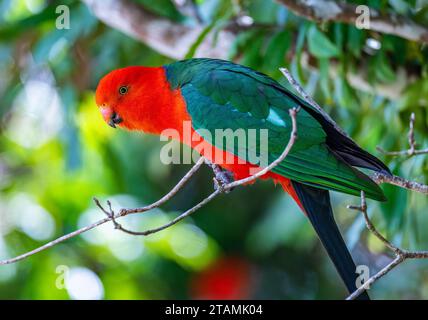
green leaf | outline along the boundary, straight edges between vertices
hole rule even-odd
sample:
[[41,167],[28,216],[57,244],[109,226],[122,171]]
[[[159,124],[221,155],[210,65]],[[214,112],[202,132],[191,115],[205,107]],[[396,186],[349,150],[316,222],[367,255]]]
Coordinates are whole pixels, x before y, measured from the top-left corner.
[[266,69],[275,70],[284,65],[284,61],[285,55],[290,46],[291,42],[291,37],[289,31],[282,31],[277,33],[271,38],[266,50],[265,59],[264,64]]
[[258,66],[261,62],[262,60],[261,53],[261,49],[264,41],[264,37],[259,33],[259,34],[254,40],[249,47],[245,50],[243,58],[241,62],[243,65],[254,68],[258,68]]
[[203,29],[196,40],[189,49],[185,56],[185,59],[188,59],[193,58],[196,52],[196,51],[200,45],[204,40],[206,37],[212,30],[216,24],[216,22],[213,22]]
[[309,22],[304,22],[303,25],[300,26],[299,31],[297,38],[296,45],[296,53],[298,54],[302,52],[305,41],[307,34],[308,29],[310,24]]
[[337,23],[335,24],[334,25],[334,34],[335,42],[339,48],[343,49],[344,39],[344,31],[345,27],[343,24]]
[[[56,5],[48,5],[40,12],[18,21],[1,26],[0,31],[0,37],[1,41],[9,40],[18,37],[20,33],[40,27],[45,22],[49,21],[53,24],[56,17],[55,9]],[[76,6],[73,3],[72,7]]]
[[364,31],[351,26],[348,26],[348,41],[346,42],[346,46],[349,51],[355,56],[353,57],[360,58],[361,56],[361,52],[363,48]]
[[311,54],[318,58],[328,58],[337,57],[341,54],[338,48],[325,34],[318,30],[317,25],[312,25],[309,30],[308,35],[308,40],[309,50]]
[[329,72],[329,60],[327,59],[320,59],[319,61],[320,75],[320,86],[323,93],[327,101],[331,101],[331,90]]
[[275,20],[277,16],[280,5],[274,1],[258,0],[254,0],[249,2],[248,13],[253,18],[255,22],[268,24]]
[[146,9],[150,11],[155,14],[166,17],[174,21],[183,21],[185,18],[176,8],[172,1],[168,0],[158,0],[154,1],[148,0],[134,0],[134,2],[136,2],[140,4]]
[[388,200],[387,202],[384,202],[380,205],[382,213],[387,223],[388,229],[389,231],[394,233],[401,229],[403,225],[404,219],[404,215],[406,211],[408,204],[408,191],[401,188],[399,188],[389,185],[383,185],[382,188]]
[[386,83],[390,83],[396,80],[396,76],[394,71],[387,60],[386,56],[382,51],[377,57],[375,60],[375,64],[374,69],[376,74],[376,78],[380,81]]

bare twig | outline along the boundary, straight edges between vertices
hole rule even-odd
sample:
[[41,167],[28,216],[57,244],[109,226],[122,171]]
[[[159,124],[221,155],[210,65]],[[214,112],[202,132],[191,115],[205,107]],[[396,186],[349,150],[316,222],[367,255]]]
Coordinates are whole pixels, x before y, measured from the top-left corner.
[[[186,24],[175,22],[163,17],[158,16],[150,12],[135,1],[129,0],[82,0],[90,9],[95,16],[106,24],[132,37],[141,41],[158,52],[169,57],[176,59],[183,59],[189,50],[196,41],[206,26],[200,25],[193,26]],[[237,35],[229,30],[220,30],[215,38],[214,31],[210,33],[199,46],[195,53],[197,57],[227,58],[227,55]]]
[[[3,265],[15,263],[54,246],[69,239],[93,229],[103,224],[112,220],[112,217],[107,217],[87,226],[60,237],[40,247],[28,252],[13,258],[0,261],[0,265]],[[133,209],[123,209],[116,215],[113,217],[116,219],[124,215],[134,213],[147,211],[157,207],[166,202],[174,196],[186,183],[191,177],[200,167],[204,163],[204,159],[202,157],[181,180],[177,184],[174,188],[170,190],[167,194],[157,201],[147,206],[141,208]],[[98,199],[93,199],[98,206],[99,202]]]
[[221,168],[221,167],[213,163],[211,163],[207,158],[205,161],[208,166],[210,166],[214,174],[213,180],[214,182],[214,188],[216,189],[220,188],[223,192],[228,193],[233,190],[231,189],[226,190],[225,191],[224,186],[233,181],[233,174],[230,172]]
[[409,130],[408,137],[409,147],[407,150],[395,151],[386,151],[382,148],[378,146],[377,150],[386,155],[393,156],[406,156],[411,157],[416,155],[427,154],[428,154],[428,148],[424,149],[417,150],[416,147],[417,144],[415,139],[414,130],[415,115],[413,112],[410,117],[409,126]]
[[179,182],[176,186],[163,197],[157,201],[149,205],[143,207],[131,209],[121,209],[118,214],[114,213],[111,207],[111,202],[107,202],[109,209],[107,210],[101,205],[98,199],[94,198],[95,204],[108,216],[92,224],[60,237],[38,248],[13,258],[0,261],[0,265],[12,264],[25,259],[35,254],[45,250],[67,240],[97,227],[111,220],[114,224],[115,228],[127,233],[134,235],[147,235],[155,233],[165,229],[177,223],[193,213],[208,203],[220,194],[241,185],[254,181],[273,169],[277,165],[288,155],[297,138],[297,124],[296,117],[298,112],[298,108],[294,108],[289,111],[292,122],[292,128],[289,141],[280,157],[266,167],[255,174],[246,178],[236,181],[230,182],[218,188],[208,196],[196,205],[169,222],[159,227],[139,232],[132,231],[124,228],[115,220],[119,218],[131,214],[145,212],[158,207],[172,198],[198,170],[205,161],[202,157],[183,178]]
[[136,236],[147,236],[151,234],[156,233],[165,229],[177,223],[198,210],[219,195],[222,191],[221,189],[217,189],[207,197],[193,207],[181,214],[177,217],[169,222],[159,227],[154,228],[139,232],[130,230],[125,228],[120,224],[116,221],[115,214],[111,207],[110,201],[107,201],[107,205],[109,206],[109,211],[103,208],[97,200],[96,201],[97,206],[108,216],[113,223],[116,229],[129,234]]
[[281,73],[285,76],[288,81],[302,97],[305,101],[315,108],[318,112],[322,114],[324,118],[328,120],[335,128],[337,130],[344,135],[349,138],[348,134],[341,128],[338,125],[330,116],[327,112],[325,112],[317,102],[308,94],[307,94],[303,88],[292,75],[290,71],[286,68],[285,69],[284,67],[279,69]]
[[348,296],[346,300],[354,300],[366,290],[375,282],[388,273],[397,266],[403,262],[408,259],[428,259],[428,251],[410,251],[402,249],[398,247],[393,244],[382,235],[375,227],[371,221],[368,215],[367,210],[367,206],[364,191],[361,191],[361,202],[360,206],[348,206],[349,209],[361,211],[363,215],[368,229],[368,230],[384,244],[388,248],[394,253],[395,257],[391,262],[370,278],[355,291],[350,295]]
[[[107,210],[101,206],[97,199],[96,202],[97,206],[113,221],[115,228],[132,235],[137,235],[146,236],[163,230],[177,223],[193,213],[222,193],[227,193],[238,186],[250,183],[261,177],[270,171],[286,158],[297,138],[297,122],[296,118],[299,108],[293,108],[288,111],[292,120],[292,130],[290,134],[290,138],[288,143],[282,154],[277,159],[261,170],[251,176],[239,180],[226,183],[223,176],[221,174],[221,170],[217,165],[213,164],[206,160],[205,161],[210,164],[215,175],[215,181],[218,183],[215,191],[195,206],[186,211],[171,221],[164,225],[156,228],[143,231],[132,231],[121,226],[115,219],[116,215],[112,209],[109,200],[107,203],[109,209]],[[137,209],[124,210],[122,209],[118,216],[126,216],[128,213],[143,212],[148,210],[136,211]]]
[[401,177],[393,175],[387,175],[379,172],[375,172],[370,175],[370,178],[378,184],[386,183],[407,189],[413,191],[428,195],[428,185],[427,185],[413,181],[411,181]]
[[[408,180],[394,175],[389,175],[379,172],[375,172],[369,177],[378,184],[386,183],[424,194],[428,194],[428,185],[423,184],[413,181]],[[295,89],[304,99],[308,103],[314,108],[319,111],[322,115],[334,125],[337,130],[347,136],[347,135],[313,99],[310,95],[306,93],[302,87],[286,68],[280,68],[280,70],[290,83]],[[415,145],[414,130],[414,114],[410,121],[409,142],[414,151],[413,151],[416,155],[419,150],[414,150]]]
[[[402,249],[394,245],[381,234],[377,230],[369,218],[367,212],[367,206],[364,192],[361,190],[361,202],[360,206],[348,206],[349,209],[357,210],[363,213],[367,228],[371,232],[388,248],[397,256],[386,266],[373,276],[369,278],[366,282],[349,296],[348,296],[347,300],[352,300],[356,298],[369,288],[371,284],[372,284],[395,268],[399,264],[408,259],[423,259],[428,258],[428,251],[410,251]],[[428,194],[428,186],[416,182],[410,181],[400,177],[392,175],[388,175],[383,173],[376,172],[371,175],[371,179],[378,184],[387,183],[407,189],[425,194]],[[321,108],[304,90],[287,69],[281,68],[280,70],[289,81],[304,99],[322,114],[325,115],[325,113]],[[415,142],[414,133],[414,116],[413,114],[410,121],[409,143],[414,153]]]
[[403,262],[403,258],[400,256],[396,256],[392,261],[373,276],[368,279],[365,283],[345,299],[348,300],[354,300],[370,287],[371,285],[389,272],[399,264]]
[[202,164],[204,164],[205,160],[204,158],[200,158],[196,163],[183,177],[178,184],[173,187],[167,194],[157,201],[147,206],[142,207],[138,208],[127,209],[123,209],[119,212],[118,217],[124,216],[129,214],[140,213],[156,208],[160,206],[168,201],[175,196],[177,192],[181,190],[182,188],[194,174],[198,171]]
[[288,154],[293,146],[297,138],[297,122],[296,118],[298,111],[299,113],[300,108],[293,108],[288,111],[292,120],[292,129],[289,141],[286,147],[281,155],[274,161],[269,165],[262,170],[246,178],[236,181],[230,183],[225,187],[229,188],[233,188],[240,185],[249,183],[256,180],[270,171],[286,158]]

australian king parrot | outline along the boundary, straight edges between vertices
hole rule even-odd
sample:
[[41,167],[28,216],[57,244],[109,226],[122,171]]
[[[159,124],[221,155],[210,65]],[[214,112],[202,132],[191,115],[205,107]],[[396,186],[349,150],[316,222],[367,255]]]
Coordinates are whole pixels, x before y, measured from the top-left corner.
[[[355,167],[390,174],[389,169],[378,159],[361,148],[314,107],[266,75],[247,67],[224,60],[200,58],[180,61],[158,67],[131,66],[112,71],[101,79],[96,91],[96,102],[104,119],[109,125],[159,135],[169,129],[173,129],[180,133],[180,141],[200,151],[202,155],[232,173],[235,179],[248,178],[260,165],[242,157],[252,149],[265,150],[269,164],[279,157],[289,140],[292,127],[289,112],[290,108],[300,107],[297,116],[297,139],[287,157],[260,179],[270,179],[282,185],[283,189],[295,200],[314,228],[349,292],[355,291],[357,274],[355,264],[335,221],[330,201],[330,190],[358,196],[363,190],[367,197],[379,201],[387,200],[378,185]],[[213,138],[217,129],[228,130],[267,130],[267,140],[256,139],[250,144],[227,145]],[[184,133],[184,122],[190,123],[191,135]],[[369,299],[366,291],[359,299]],[[222,161],[229,156],[235,161]]]

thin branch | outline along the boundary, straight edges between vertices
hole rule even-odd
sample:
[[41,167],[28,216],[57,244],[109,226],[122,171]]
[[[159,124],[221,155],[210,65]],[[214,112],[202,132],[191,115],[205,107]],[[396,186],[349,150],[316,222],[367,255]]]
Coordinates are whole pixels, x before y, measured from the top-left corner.
[[[404,178],[393,175],[389,175],[379,172],[375,172],[371,174],[370,178],[378,184],[386,183],[421,193],[428,194],[428,185],[423,184],[413,181],[408,180]],[[314,108],[320,112],[324,117],[334,125],[337,130],[347,136],[347,135],[313,99],[310,95],[306,93],[300,84],[294,78],[291,74],[289,70],[285,68],[280,68],[280,70],[290,83],[295,89],[304,99],[308,103]],[[413,128],[414,120],[414,115],[410,121],[409,143],[413,144],[413,148],[415,145],[415,141]],[[413,152],[417,152],[417,150]]]
[[368,217],[366,199],[365,194],[362,190],[361,193],[361,202],[360,206],[354,206],[350,205],[346,207],[349,209],[356,210],[362,212],[365,219],[367,228],[380,240],[384,243],[384,245],[394,252],[397,252],[399,249],[388,241],[388,240],[379,233]]
[[[150,47],[162,54],[175,59],[183,59],[204,30],[206,26],[200,25],[193,26],[175,22],[151,13],[135,1],[129,0],[80,0],[85,3],[96,17],[107,25],[143,42]],[[226,59],[229,51],[237,35],[229,30],[220,30],[214,37],[214,31],[205,38],[196,51],[195,56],[202,57],[221,58]]]
[[213,163],[212,163],[207,159],[205,159],[206,164],[211,167],[212,170],[214,174],[213,180],[214,182],[214,187],[216,191],[219,187],[223,192],[228,193],[233,190],[231,189],[226,190],[225,191],[224,186],[231,182],[233,182],[233,174],[230,172],[221,168],[221,167]]
[[290,134],[290,138],[288,143],[282,154],[274,161],[269,165],[262,170],[246,178],[233,182],[232,182],[225,186],[227,190],[243,184],[247,184],[261,177],[270,171],[286,158],[288,154],[293,146],[297,138],[297,122],[296,118],[298,111],[299,113],[300,108],[291,108],[289,112],[292,122],[292,130]]
[[[3,265],[15,263],[54,246],[69,239],[93,229],[103,224],[112,220],[112,217],[107,217],[87,226],[60,237],[40,247],[28,252],[13,258],[0,261],[0,265]],[[119,212],[119,214],[115,215],[114,218],[118,218],[124,215],[138,212],[142,212],[150,210],[161,205],[166,202],[176,194],[186,183],[190,178],[200,167],[204,163],[204,159],[202,157],[181,180],[177,184],[174,188],[170,190],[167,194],[157,201],[150,205],[141,208],[133,209],[124,209]],[[95,203],[99,203],[98,199],[94,199]]]
[[424,149],[417,150],[415,145],[417,145],[414,133],[415,114],[413,112],[410,117],[408,139],[409,147],[407,150],[395,151],[386,151],[380,147],[378,145],[377,150],[386,155],[393,156],[406,156],[411,157],[416,155],[427,154],[428,154],[428,148]]
[[[177,223],[193,213],[222,193],[227,193],[237,187],[254,181],[269,172],[286,158],[297,138],[297,122],[296,118],[300,108],[291,108],[289,112],[292,122],[292,128],[289,141],[282,154],[265,168],[250,176],[239,180],[226,183],[219,170],[218,166],[207,161],[211,166],[216,177],[214,181],[218,183],[215,191],[195,206],[183,213],[173,220],[162,226],[156,228],[143,231],[132,231],[121,226],[115,219],[115,214],[111,207],[110,201],[106,201],[109,208],[107,211],[96,199],[97,206],[113,221],[115,228],[132,235],[146,236],[163,230]],[[130,212],[134,213],[144,211],[135,211],[139,209],[136,209],[121,210],[120,216],[124,216]]]
[[402,262],[403,262],[403,258],[400,256],[396,256],[392,261],[373,276],[368,279],[365,283],[345,299],[348,300],[354,300],[359,296],[365,291],[370,288],[371,285],[385,275]]
[[[386,239],[375,227],[368,216],[366,200],[364,192],[361,190],[361,202],[360,206],[348,206],[349,209],[357,210],[363,213],[367,228],[371,232],[388,248],[397,256],[386,266],[373,276],[369,278],[366,282],[348,297],[347,300],[352,300],[356,298],[369,288],[371,284],[372,284],[385,275],[402,262],[408,259],[424,259],[428,258],[428,251],[410,251],[399,248]],[[400,177],[377,172],[374,172],[371,177],[377,184],[387,183],[407,189],[425,194],[428,194],[428,186],[416,182],[410,181]],[[287,69],[281,68],[280,70],[301,96],[313,107],[325,116],[326,114],[322,109],[304,90]],[[412,115],[410,122],[409,143],[414,152],[415,141],[414,134],[414,115]],[[327,118],[334,124],[335,124],[328,116]]]
[[369,289],[372,284],[388,273],[397,266],[403,262],[408,259],[428,259],[428,251],[410,251],[402,249],[398,247],[393,244],[382,235],[376,228],[371,221],[368,215],[367,210],[367,206],[364,191],[361,191],[361,202],[360,206],[353,206],[349,205],[348,208],[354,210],[360,211],[363,214],[368,230],[377,238],[388,248],[394,253],[395,257],[391,262],[370,278],[355,291],[350,295],[348,296],[346,300],[354,300],[366,290]]
[[314,0],[310,1],[304,0],[276,0],[285,6],[296,14],[304,17],[307,19],[319,22],[325,22],[329,21],[346,23],[347,24],[356,25],[358,21],[365,11],[361,11],[358,9],[368,9],[369,19],[369,23],[363,27],[381,33],[394,35],[402,38],[427,44],[428,42],[428,28],[414,22],[408,18],[394,13],[382,14],[377,10],[366,6],[363,7],[355,4],[348,3],[343,1],[327,0]]
[[189,180],[199,169],[201,165],[205,163],[205,159],[201,157],[196,163],[171,190],[159,200],[149,205],[143,207],[137,208],[127,209],[123,209],[119,212],[118,217],[124,216],[130,214],[141,213],[158,207],[165,203],[175,196],[177,192],[181,190],[183,187]]
[[348,134],[342,129],[340,128],[336,122],[332,119],[328,113],[324,111],[318,103],[308,94],[307,94],[303,88],[292,75],[290,71],[286,68],[279,68],[280,72],[285,76],[288,81],[303,98],[303,99],[316,109],[318,112],[334,126],[334,128],[344,135],[349,138]]
[[271,170],[282,161],[283,161],[290,151],[297,138],[297,123],[296,119],[299,108],[289,109],[289,113],[292,120],[292,128],[289,141],[281,156],[262,170],[251,176],[237,181],[230,182],[218,188],[208,196],[196,205],[169,222],[159,227],[139,232],[132,231],[124,228],[115,220],[130,214],[145,212],[158,207],[172,198],[199,169],[206,159],[201,157],[198,161],[184,177],[179,182],[176,186],[163,197],[157,201],[149,205],[143,207],[131,209],[121,209],[118,214],[114,213],[111,207],[111,202],[107,202],[109,209],[107,210],[101,205],[98,199],[94,198],[95,204],[108,216],[92,224],[60,237],[38,248],[13,258],[0,261],[0,265],[12,264],[25,259],[31,256],[54,246],[71,238],[81,234],[112,220],[116,229],[134,235],[142,235],[146,236],[163,230],[177,223],[190,215],[208,203],[220,194],[236,187],[253,181],[259,178]]
[[156,233],[165,229],[177,223],[192,214],[218,196],[222,191],[221,189],[217,189],[207,197],[203,199],[203,200],[193,207],[184,212],[174,219],[167,223],[159,227],[154,228],[139,232],[130,230],[123,227],[116,220],[114,212],[111,207],[111,202],[107,201],[109,207],[109,211],[103,208],[100,203],[96,199],[96,204],[112,221],[116,229],[131,235],[138,236],[147,236],[151,234]]
[[407,189],[413,191],[428,195],[428,185],[427,185],[413,181],[411,181],[401,177],[393,175],[387,175],[379,172],[375,172],[370,175],[370,178],[378,184],[386,183]]
[[111,220],[111,219],[107,218],[98,221],[88,226],[79,229],[75,231],[68,234],[62,236],[42,246],[23,254],[10,259],[1,260],[0,265],[12,264],[25,259],[33,255],[50,248],[58,244],[76,236],[86,232],[99,226]]

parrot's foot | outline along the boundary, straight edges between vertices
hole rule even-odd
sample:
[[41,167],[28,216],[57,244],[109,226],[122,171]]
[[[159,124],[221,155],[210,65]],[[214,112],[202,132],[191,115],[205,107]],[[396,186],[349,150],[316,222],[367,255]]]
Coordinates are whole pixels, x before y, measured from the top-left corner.
[[232,172],[223,169],[219,166],[210,162],[210,161],[206,160],[206,163],[212,168],[214,175],[213,179],[214,183],[214,189],[216,190],[220,190],[221,192],[228,193],[234,189],[232,188],[225,188],[226,185],[229,184],[234,181],[233,174]]
[[[106,214],[108,218],[110,218],[114,225],[114,228],[119,230],[123,228],[122,227],[116,220],[115,213],[113,209],[112,208],[111,202],[108,200],[107,199],[108,210],[105,209],[100,203],[98,199],[94,198],[94,201],[97,206]],[[124,215],[123,214],[123,211],[121,211],[119,215],[120,216]]]

